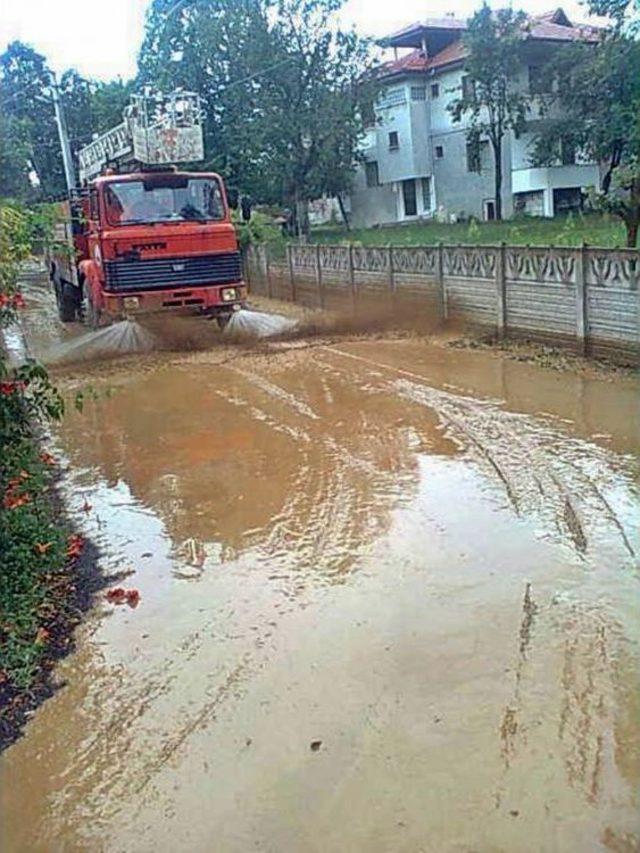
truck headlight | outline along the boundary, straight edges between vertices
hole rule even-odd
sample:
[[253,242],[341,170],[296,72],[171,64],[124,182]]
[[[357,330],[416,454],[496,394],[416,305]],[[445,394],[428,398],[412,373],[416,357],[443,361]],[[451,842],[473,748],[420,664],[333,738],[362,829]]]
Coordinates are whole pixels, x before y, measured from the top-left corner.
[[226,288],[221,291],[222,301],[226,302],[235,301],[238,297],[237,288]]

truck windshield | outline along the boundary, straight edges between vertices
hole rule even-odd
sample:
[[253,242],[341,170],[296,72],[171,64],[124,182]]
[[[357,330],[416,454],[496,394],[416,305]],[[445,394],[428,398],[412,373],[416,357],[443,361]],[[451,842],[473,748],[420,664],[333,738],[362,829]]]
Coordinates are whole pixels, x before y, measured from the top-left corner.
[[116,182],[107,184],[105,192],[105,202],[108,223],[112,225],[126,225],[140,223],[183,221],[207,221],[224,219],[225,212],[220,184],[215,178],[187,178],[176,175],[154,176],[153,179]]

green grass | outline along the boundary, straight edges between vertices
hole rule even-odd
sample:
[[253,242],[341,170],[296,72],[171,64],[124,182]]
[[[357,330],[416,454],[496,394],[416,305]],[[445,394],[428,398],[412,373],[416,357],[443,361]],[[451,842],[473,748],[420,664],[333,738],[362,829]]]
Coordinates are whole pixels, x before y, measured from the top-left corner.
[[312,242],[327,243],[349,242],[366,246],[384,245],[409,246],[413,245],[456,244],[484,245],[504,242],[511,245],[555,246],[579,246],[583,241],[592,246],[603,247],[625,247],[625,230],[620,220],[595,214],[583,215],[569,215],[552,219],[532,218],[520,218],[498,222],[471,222],[451,224],[432,222],[397,225],[347,231],[342,226],[325,226],[312,229]]

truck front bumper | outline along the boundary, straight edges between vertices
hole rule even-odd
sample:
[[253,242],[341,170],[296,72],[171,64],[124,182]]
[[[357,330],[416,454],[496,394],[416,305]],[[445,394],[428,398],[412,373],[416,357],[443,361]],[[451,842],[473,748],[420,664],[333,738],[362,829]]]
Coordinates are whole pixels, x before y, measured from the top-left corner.
[[191,287],[158,291],[137,291],[133,293],[111,293],[103,290],[104,309],[108,315],[116,316],[173,311],[184,313],[224,314],[239,310],[245,302],[247,295],[247,288],[243,281],[219,286]]

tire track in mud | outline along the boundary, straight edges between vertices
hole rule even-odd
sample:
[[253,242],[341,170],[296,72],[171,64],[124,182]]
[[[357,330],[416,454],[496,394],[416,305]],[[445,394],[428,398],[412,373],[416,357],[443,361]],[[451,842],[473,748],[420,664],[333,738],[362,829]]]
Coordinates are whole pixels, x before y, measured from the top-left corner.
[[[238,386],[233,394],[217,389],[216,393],[228,402],[247,409],[256,419],[302,443],[300,471],[284,506],[271,523],[266,536],[257,543],[258,548],[271,562],[281,560],[279,571],[285,572],[292,542],[295,542],[297,561],[301,566],[315,566],[313,581],[330,583],[342,576],[356,560],[363,541],[369,541],[385,524],[380,519],[389,515],[389,501],[398,496],[414,475],[415,469],[408,454],[396,453],[396,464],[388,471],[384,471],[376,459],[352,450],[344,440],[327,431],[326,419],[298,391],[291,391],[255,372],[234,367],[230,370],[244,379],[248,388],[264,397],[264,403],[248,402],[246,391]],[[293,588],[299,591],[311,578],[301,571],[291,573]],[[323,375],[319,384],[326,404],[333,407],[334,397],[327,398],[327,382]],[[272,414],[267,411],[268,404],[275,402],[281,411]],[[366,421],[359,426],[364,432],[371,432],[373,425]],[[342,388],[352,390],[350,378],[341,379]],[[340,386],[334,386],[334,395]]]
[[[295,395],[272,382],[243,371],[234,371],[283,410],[272,414],[237,388],[232,392],[218,388],[214,392],[230,404],[246,409],[251,417],[286,435],[298,446],[302,461],[288,497],[257,549],[270,559],[272,579],[280,582],[278,592],[290,599],[300,598],[309,582],[335,582],[356,559],[361,545],[381,527],[381,514],[390,512],[390,496],[397,498],[411,483],[416,471],[397,453],[386,471],[373,459],[357,453],[325,430],[322,414]],[[496,401],[481,401],[430,387],[423,376],[375,362],[377,381],[366,386],[369,393],[389,393],[434,411],[454,441],[501,486],[514,512],[545,522],[547,536],[554,532],[568,541],[579,555],[589,552],[591,513],[601,513],[615,529],[629,554],[634,552],[629,536],[604,489],[631,488],[625,474],[612,466],[609,454],[584,442],[574,441],[526,416],[506,413]],[[154,732],[134,725],[159,698],[177,690],[185,660],[207,651],[199,635],[219,625],[219,619],[209,621],[187,637],[131,691],[123,693],[125,700],[75,760],[71,783],[57,805],[63,813],[70,789],[77,787],[90,793],[77,798],[87,816],[107,818],[118,813],[127,796],[137,803],[159,772],[177,754],[194,731],[214,720],[219,709],[242,692],[242,682],[258,669],[268,651],[235,655],[236,665],[209,673],[206,684],[177,727],[161,724]],[[606,672],[593,669],[593,699],[584,700],[585,689],[576,686],[575,671],[583,640],[574,634],[566,649],[567,675],[562,684],[566,723],[560,736],[573,784],[597,797],[607,744],[603,727],[593,729],[600,695],[606,694]],[[526,742],[527,726],[522,721],[522,684],[526,681],[529,652],[540,609],[528,584],[524,594],[518,644],[519,662],[514,695],[500,722],[501,748],[507,771]],[[582,501],[577,510],[568,491],[577,484],[589,491],[591,502]],[[315,574],[290,564],[287,558],[294,540],[301,564],[315,567]],[[362,361],[370,372],[370,360],[329,347],[326,352]],[[255,639],[265,641],[270,630],[265,625]],[[384,376],[389,370],[403,377],[389,382]],[[343,378],[344,385],[356,381],[352,372]],[[596,646],[587,644],[586,653],[591,654]],[[354,485],[354,474],[363,479]]]
[[633,506],[638,504],[638,464],[624,457],[617,457],[597,445],[565,435],[547,420],[505,411],[496,400],[479,400],[432,387],[426,378],[412,371],[381,363],[334,347],[326,347],[324,351],[363,363],[364,367],[383,368],[402,377],[389,382],[389,387],[404,398],[432,409],[445,425],[449,436],[499,483],[516,515],[531,517],[542,528],[544,535],[568,543],[577,555],[584,558],[595,541],[610,539],[612,532],[628,556],[635,557],[638,551],[626,522],[614,507],[615,496],[633,512]]
[[[607,790],[614,791],[617,786],[611,783],[611,775],[617,775],[615,729],[616,688],[612,663],[618,652],[623,635],[620,625],[611,620],[598,606],[563,598],[554,599],[544,606],[534,599],[531,583],[525,585],[518,639],[517,659],[511,697],[505,707],[498,728],[501,755],[504,767],[503,774],[494,795],[495,808],[500,809],[508,793],[510,773],[518,761],[524,768],[537,763],[537,756],[548,752],[559,757],[569,786],[588,804],[595,805]],[[558,650],[559,668],[541,671],[537,666],[537,642],[543,647],[551,645]],[[545,679],[545,687],[557,700],[550,703],[539,696],[541,674]]]

